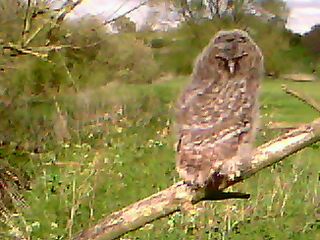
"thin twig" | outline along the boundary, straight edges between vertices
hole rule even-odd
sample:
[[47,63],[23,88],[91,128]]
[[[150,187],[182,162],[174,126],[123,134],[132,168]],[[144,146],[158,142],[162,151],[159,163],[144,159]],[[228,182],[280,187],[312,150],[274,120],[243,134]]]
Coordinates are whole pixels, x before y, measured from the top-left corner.
[[50,166],[65,167],[81,167],[84,165],[78,162],[51,162],[49,163],[45,163],[44,166]]
[[21,47],[20,46],[9,42],[8,44],[4,45],[3,44],[3,49],[7,49],[16,52],[15,56],[16,55],[32,55],[38,57],[42,59],[46,59],[48,57],[48,53],[43,53],[35,51],[32,49],[25,48]]
[[2,46],[4,50],[5,49],[15,52],[14,55],[31,55],[43,59],[47,60],[48,54],[51,51],[57,51],[68,48],[71,49],[78,50],[84,48],[88,48],[93,47],[101,43],[103,41],[99,41],[94,43],[79,47],[78,46],[66,45],[52,45],[48,46],[32,47],[22,47],[18,45],[14,44],[10,42]]
[[113,11],[107,18],[107,19],[111,18],[121,10],[121,8],[123,8],[127,3],[128,5],[128,1],[123,1],[118,7],[118,8]]
[[25,46],[26,36],[27,38],[27,33],[29,33],[30,28],[31,24],[30,9],[31,4],[31,0],[28,0],[27,3],[26,11],[24,21],[24,25],[22,33],[22,41],[21,46],[23,47]]
[[24,45],[23,45],[24,47],[29,45],[32,40],[35,39],[36,36],[44,29],[45,29],[46,24],[48,24],[48,22],[46,22],[46,23],[40,26],[31,34],[30,33],[30,37],[24,41]]
[[145,5],[150,1],[148,0],[145,1],[138,4],[138,5],[122,14],[116,17],[112,18],[108,20],[105,20],[103,23],[103,25],[106,25],[116,21],[117,20],[127,15],[127,14],[131,14],[130,13]]
[[83,0],[68,0],[62,7],[59,11],[52,23],[47,35],[47,39],[46,46],[50,45],[53,32],[55,29],[59,28],[62,23],[67,15],[68,14],[74,10],[78,5],[82,3]]
[[76,204],[76,180],[74,175],[74,177],[72,187],[72,207],[70,213],[70,218],[68,224],[68,229],[69,239],[73,238],[72,237],[72,232],[74,221],[74,216],[76,212],[77,205]]
[[266,127],[272,130],[290,130],[294,129],[303,125],[303,123],[296,123],[280,122],[271,122],[267,123]]

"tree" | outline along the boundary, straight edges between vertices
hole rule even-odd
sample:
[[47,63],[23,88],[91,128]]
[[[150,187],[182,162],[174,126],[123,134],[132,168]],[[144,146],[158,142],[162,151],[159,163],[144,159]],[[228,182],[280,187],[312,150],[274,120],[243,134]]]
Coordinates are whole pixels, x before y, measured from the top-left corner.
[[312,52],[316,55],[320,57],[320,40],[319,42],[320,36],[320,24],[315,24],[311,29],[311,30],[303,35],[302,40],[303,44]]
[[115,20],[115,22],[113,23],[116,28],[118,32],[124,33],[129,32],[135,32],[136,30],[136,24],[127,17],[125,16],[123,16]]
[[214,19],[215,18],[222,18],[226,16],[232,17],[234,21],[240,20],[243,15],[248,7],[258,9],[262,15],[268,15],[273,14],[279,19],[286,20],[288,16],[288,9],[285,2],[282,0],[264,0],[261,2],[262,10],[258,3],[252,0],[189,0],[163,0],[156,3],[152,1],[153,6],[160,3],[165,2],[177,9],[177,11],[181,13],[185,19],[190,20],[198,20],[204,18]]
[[264,9],[272,13],[277,17],[281,19],[286,22],[287,19],[289,15],[289,10],[285,1],[281,0],[262,0],[261,5],[263,8]]

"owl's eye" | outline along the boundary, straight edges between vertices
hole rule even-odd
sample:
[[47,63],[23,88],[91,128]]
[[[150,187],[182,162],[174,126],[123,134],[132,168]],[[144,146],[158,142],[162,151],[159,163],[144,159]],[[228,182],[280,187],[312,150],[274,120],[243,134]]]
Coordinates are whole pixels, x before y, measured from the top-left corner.
[[226,42],[230,42],[234,41],[234,38],[228,38],[227,37]]
[[241,43],[245,42],[246,41],[245,37],[239,37],[238,42]]

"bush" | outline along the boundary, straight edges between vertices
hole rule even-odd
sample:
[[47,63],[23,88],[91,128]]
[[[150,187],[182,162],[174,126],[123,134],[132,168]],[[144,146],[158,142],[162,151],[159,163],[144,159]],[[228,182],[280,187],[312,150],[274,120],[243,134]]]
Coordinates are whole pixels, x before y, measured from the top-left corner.
[[151,49],[144,44],[142,40],[137,40],[133,35],[121,34],[123,35],[113,36],[109,38],[108,44],[111,46],[105,50],[104,56],[108,56],[108,68],[111,72],[114,68],[119,70],[114,74],[114,78],[126,83],[151,83],[153,79],[157,76],[159,72],[159,68],[153,57],[153,53]]
[[64,95],[70,98],[77,92],[98,89],[113,81],[118,81],[124,83],[134,83],[138,84],[149,83],[158,75],[159,69],[158,65],[153,58],[153,51],[133,34],[110,35],[106,33],[105,27],[93,19],[82,19],[77,26],[74,22],[64,24],[60,29],[56,29],[53,33],[52,40],[55,45],[62,45],[71,46],[58,51],[51,51],[47,60],[28,55],[24,56],[18,55],[17,57],[3,56],[2,61],[6,64],[11,61],[15,70],[9,70],[0,76],[0,82],[1,98],[5,97],[8,101],[10,106],[6,106],[0,103],[0,112],[3,112],[1,122],[1,135],[6,138],[17,139],[24,142],[32,141],[41,142],[44,138],[53,137],[52,129],[57,118],[57,112],[54,99],[57,95],[57,100],[64,110],[68,109],[70,115],[77,111],[77,104],[73,101],[65,101]]

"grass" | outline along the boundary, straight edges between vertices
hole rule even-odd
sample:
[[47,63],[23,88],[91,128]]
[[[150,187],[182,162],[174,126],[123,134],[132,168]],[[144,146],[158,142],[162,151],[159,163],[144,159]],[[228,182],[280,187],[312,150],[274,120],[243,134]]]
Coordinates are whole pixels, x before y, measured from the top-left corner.
[[[24,156],[29,159],[28,168],[35,171],[30,191],[24,193],[27,207],[18,207],[18,212],[7,216],[0,229],[2,239],[10,239],[14,236],[24,236],[29,239],[70,239],[73,234],[94,224],[105,216],[127,205],[152,194],[169,186],[179,179],[175,170],[174,131],[174,104],[179,92],[187,82],[186,77],[176,77],[170,81],[155,83],[151,85],[117,85],[106,89],[101,98],[106,99],[105,109],[112,112],[112,118],[98,126],[90,126],[78,132],[78,137],[72,143],[60,145],[53,150],[42,154]],[[290,157],[285,161],[265,170],[232,189],[251,193],[251,199],[247,201],[239,200],[231,200],[211,203],[207,202],[199,204],[197,213],[178,213],[159,220],[125,236],[126,239],[279,239],[320,239],[319,145],[314,145]],[[282,92],[280,85],[284,83],[291,87],[302,90],[320,101],[320,83],[296,83],[279,80],[264,80],[261,97],[262,119],[262,126],[269,121],[284,121],[290,123],[299,123],[311,121],[319,115],[297,100]],[[258,138],[258,145],[280,133],[263,129]],[[1,156],[5,158],[13,154],[7,153]]]

